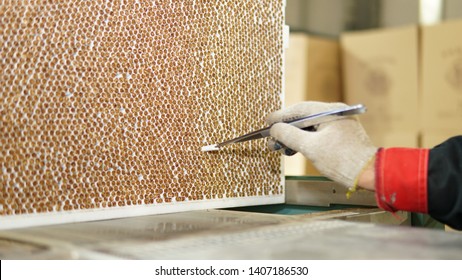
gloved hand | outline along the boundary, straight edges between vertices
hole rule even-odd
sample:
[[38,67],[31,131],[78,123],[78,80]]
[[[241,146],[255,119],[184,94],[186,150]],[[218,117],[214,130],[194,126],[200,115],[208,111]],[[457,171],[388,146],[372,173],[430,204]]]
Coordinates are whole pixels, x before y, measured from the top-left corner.
[[303,102],[275,112],[268,116],[267,121],[269,125],[273,125],[270,131],[270,135],[277,141],[271,140],[268,143],[271,150],[278,150],[278,141],[292,150],[300,152],[311,161],[319,171],[327,177],[349,188],[356,187],[358,177],[363,169],[375,155],[378,148],[373,145],[368,136],[356,117],[352,116],[347,116],[342,119],[328,122],[320,124],[315,131],[306,131],[281,122],[300,117],[340,108],[348,106],[342,103]]

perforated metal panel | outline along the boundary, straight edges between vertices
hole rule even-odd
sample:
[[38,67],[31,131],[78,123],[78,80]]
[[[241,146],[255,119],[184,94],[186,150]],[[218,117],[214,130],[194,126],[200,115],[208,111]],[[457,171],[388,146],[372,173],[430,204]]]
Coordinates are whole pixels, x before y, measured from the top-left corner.
[[0,169],[0,228],[128,216],[214,207],[283,202],[283,188],[279,156],[268,151],[264,140],[230,146],[218,152],[204,153],[199,150],[202,146],[223,141],[265,126],[264,117],[281,106],[283,50],[283,4],[281,0],[239,1],[232,0],[194,1],[2,1],[0,5]]

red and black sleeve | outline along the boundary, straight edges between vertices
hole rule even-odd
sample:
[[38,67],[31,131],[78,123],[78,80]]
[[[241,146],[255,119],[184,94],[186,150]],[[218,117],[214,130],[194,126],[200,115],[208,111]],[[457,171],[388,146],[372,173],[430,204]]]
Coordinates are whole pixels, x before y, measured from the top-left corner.
[[462,229],[462,136],[456,136],[431,149],[395,148],[380,149],[377,154],[376,161],[376,197],[379,207],[389,211],[403,210],[412,212],[427,213],[437,220],[456,229]]

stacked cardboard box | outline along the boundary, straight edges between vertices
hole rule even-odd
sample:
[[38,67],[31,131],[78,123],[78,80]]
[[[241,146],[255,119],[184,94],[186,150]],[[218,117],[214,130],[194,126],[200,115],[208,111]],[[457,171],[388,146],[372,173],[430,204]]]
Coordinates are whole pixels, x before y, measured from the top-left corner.
[[[285,83],[286,83],[285,96],[285,105],[289,106],[300,102],[309,101],[337,102],[341,100],[341,91],[340,58],[338,41],[331,40],[307,35],[303,33],[290,33],[289,48],[286,52]],[[286,175],[303,175],[307,174],[314,175],[320,174],[300,153],[285,159],[285,165]]]
[[346,103],[351,104],[363,103],[368,108],[368,112],[359,118],[375,145],[384,147],[399,146],[418,147],[419,120],[418,115],[418,26],[405,27],[346,33],[341,36],[343,68],[344,98]]
[[452,136],[462,134],[462,38],[461,34],[462,26],[462,21],[451,21],[440,24],[429,26],[425,26],[421,28],[421,93],[422,105],[421,110],[422,146],[430,148],[438,144]]
[[[452,136],[462,134],[462,37],[459,32],[462,28],[462,21],[450,21],[429,26],[412,26],[343,33],[339,43],[302,34],[290,34],[290,45],[286,58],[286,106],[306,100],[315,100],[329,102],[343,101],[351,105],[361,103],[367,106],[368,112],[359,118],[375,145],[383,147],[432,147]],[[300,155],[286,159],[287,175],[317,174],[309,163]],[[342,69],[341,79],[337,72]],[[341,68],[339,58],[339,48],[341,55]]]
[[328,102],[338,102],[341,98],[340,67],[340,60],[339,45],[337,41],[308,35],[301,33],[291,33],[289,41],[289,48],[286,52],[286,106],[309,100],[323,101]]

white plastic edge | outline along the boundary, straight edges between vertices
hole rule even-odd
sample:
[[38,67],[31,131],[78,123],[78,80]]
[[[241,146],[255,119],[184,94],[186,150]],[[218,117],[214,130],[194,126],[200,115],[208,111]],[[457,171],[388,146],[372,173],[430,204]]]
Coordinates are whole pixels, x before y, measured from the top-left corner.
[[288,25],[284,25],[283,34],[283,47],[284,49],[288,49],[289,47],[290,27]]
[[285,199],[285,194],[275,195],[251,197],[229,198],[225,199],[203,200],[144,205],[129,206],[105,208],[64,211],[60,212],[29,214],[13,215],[0,218],[0,230],[7,229],[21,228],[39,226],[92,221],[141,216],[159,214],[211,209],[272,204],[284,203]]

